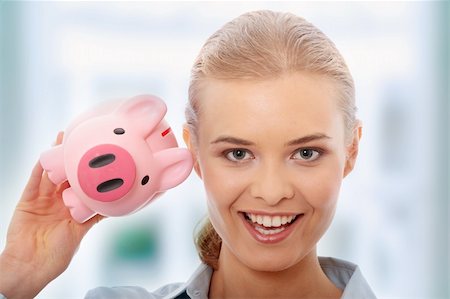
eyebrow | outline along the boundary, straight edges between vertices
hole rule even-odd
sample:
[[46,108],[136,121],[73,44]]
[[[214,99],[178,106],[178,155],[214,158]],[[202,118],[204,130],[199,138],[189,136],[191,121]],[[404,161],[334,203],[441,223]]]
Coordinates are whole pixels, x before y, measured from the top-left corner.
[[228,143],[239,145],[249,146],[254,145],[254,143],[250,141],[243,139],[235,137],[229,136],[219,136],[218,138],[211,142],[211,144],[215,144],[223,142]]
[[[331,139],[331,137],[330,137],[325,134],[320,133],[316,133],[298,138],[285,143],[285,146],[290,146],[302,144],[307,143],[313,141],[325,139]],[[211,142],[211,144],[215,144],[224,142],[225,143],[236,144],[234,145],[250,146],[254,145],[254,143],[250,141],[243,139],[231,136],[219,136],[218,138]]]
[[313,141],[321,140],[326,139],[331,139],[331,137],[330,137],[325,134],[319,133],[315,133],[317,134],[313,134],[309,135],[296,139],[290,141],[285,144],[285,146],[290,146],[302,144],[307,143]]

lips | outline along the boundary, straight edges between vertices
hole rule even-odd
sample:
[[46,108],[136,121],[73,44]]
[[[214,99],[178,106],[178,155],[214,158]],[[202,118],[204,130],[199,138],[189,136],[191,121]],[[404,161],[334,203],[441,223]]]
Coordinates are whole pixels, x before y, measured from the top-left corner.
[[246,212],[241,214],[244,220],[244,224],[247,229],[250,233],[257,241],[265,243],[273,243],[280,242],[289,236],[293,229],[299,218],[300,218],[305,214],[275,215],[270,215]]

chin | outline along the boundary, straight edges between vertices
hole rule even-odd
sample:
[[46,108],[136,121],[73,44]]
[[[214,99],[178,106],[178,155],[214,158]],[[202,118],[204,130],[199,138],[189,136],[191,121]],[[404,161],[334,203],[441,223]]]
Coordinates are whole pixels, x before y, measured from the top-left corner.
[[249,268],[255,271],[268,272],[277,272],[285,270],[290,268],[296,264],[301,260],[299,257],[289,256],[285,254],[271,254],[265,255],[256,253],[249,253],[247,258],[241,261]]

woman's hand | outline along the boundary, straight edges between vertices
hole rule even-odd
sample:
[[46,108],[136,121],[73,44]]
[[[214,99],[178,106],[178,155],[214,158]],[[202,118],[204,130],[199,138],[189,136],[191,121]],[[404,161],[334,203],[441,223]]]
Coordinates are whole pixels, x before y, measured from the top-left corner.
[[[83,224],[76,223],[72,218],[62,199],[62,192],[70,186],[67,182],[57,185],[52,183],[38,161],[35,166],[16,208],[8,229],[6,246],[0,257],[0,293],[4,294],[8,299],[17,298],[31,298],[35,296],[52,280],[58,276],[67,268],[83,237],[92,226],[104,217],[97,215]],[[59,133],[56,144],[61,144],[63,134]]]

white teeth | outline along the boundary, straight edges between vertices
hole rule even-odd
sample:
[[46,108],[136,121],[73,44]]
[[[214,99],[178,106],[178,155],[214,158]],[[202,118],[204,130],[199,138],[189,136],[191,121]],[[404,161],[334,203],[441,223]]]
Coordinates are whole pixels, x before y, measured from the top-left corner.
[[294,216],[285,216],[287,215],[281,216],[277,216],[259,215],[248,213],[246,213],[247,218],[251,220],[254,223],[256,223],[265,227],[280,227],[283,225],[290,223],[294,220],[296,219],[296,215]]
[[275,227],[280,227],[281,225],[281,218],[280,216],[276,216],[272,218],[272,226]]
[[[263,225],[263,217],[259,215],[256,216],[256,223],[261,224],[259,225]],[[251,220],[254,222],[255,222],[255,221]]]
[[271,235],[279,233],[285,230],[285,227],[281,227],[276,229],[272,229],[268,230],[260,227],[258,226],[256,226],[255,229],[260,233],[266,235]]

